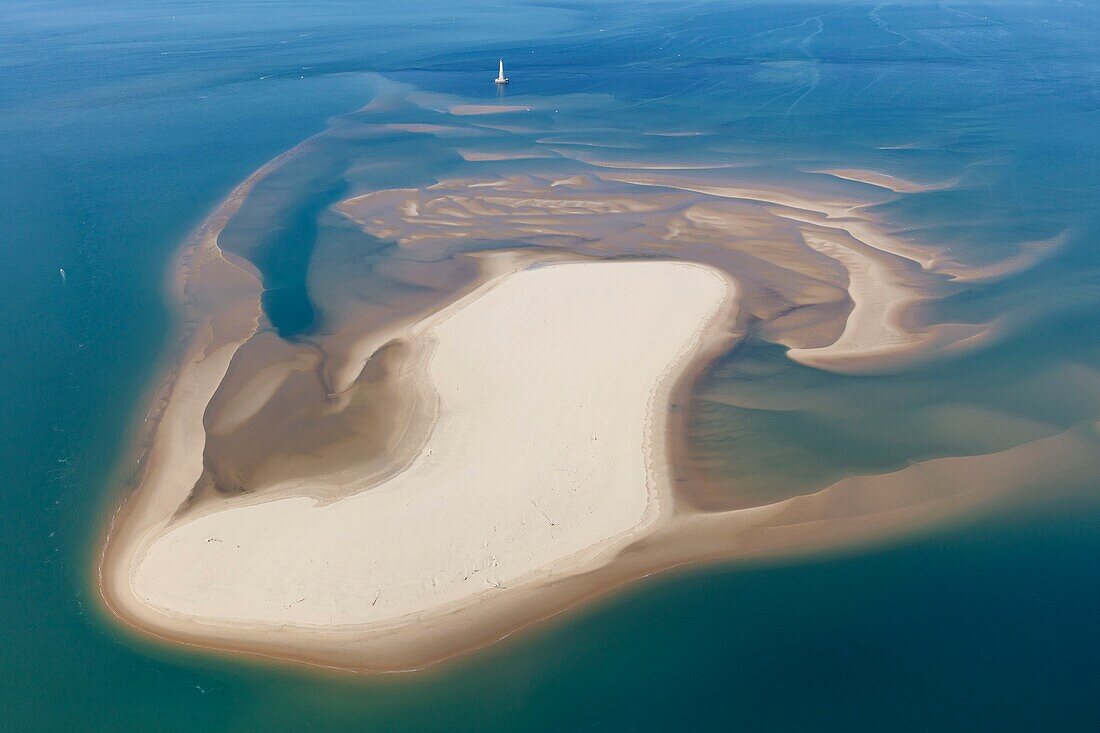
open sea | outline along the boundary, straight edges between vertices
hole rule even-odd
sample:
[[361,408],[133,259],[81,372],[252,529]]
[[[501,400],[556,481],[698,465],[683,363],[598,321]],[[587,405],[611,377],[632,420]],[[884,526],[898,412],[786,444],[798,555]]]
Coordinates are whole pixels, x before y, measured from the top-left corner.
[[[561,146],[622,145],[636,159],[714,160],[756,170],[767,180],[791,181],[811,170],[858,167],[953,186],[882,203],[874,211],[906,236],[938,242],[962,262],[994,264],[1042,242],[1056,242],[1020,272],[939,298],[920,315],[931,323],[997,323],[997,339],[965,354],[886,376],[841,376],[792,364],[779,347],[751,337],[701,382],[695,430],[711,470],[755,501],[809,492],[845,476],[886,472],[929,458],[984,454],[1069,431],[1096,431],[1100,418],[1100,12],[1088,2],[710,2],[548,0],[544,2],[181,1],[0,0],[0,720],[5,731],[1094,731],[1100,727],[1100,477],[1054,471],[1025,507],[1003,506],[929,531],[833,553],[738,567],[710,566],[653,577],[474,655],[415,675],[336,676],[160,643],[118,628],[99,605],[93,574],[106,520],[125,490],[132,443],[172,345],[175,325],[164,296],[170,264],[190,231],[244,178],[279,154],[328,129],[355,129],[355,113],[391,85],[478,103],[500,102],[491,80],[502,55],[512,78],[508,99],[561,102],[548,119]],[[265,278],[264,307],[276,331],[287,337],[322,329],[336,309],[317,288],[348,246],[324,214],[354,186],[419,186],[462,173],[469,161],[437,152],[429,135],[346,139],[330,132],[322,144],[257,189],[259,205],[226,230],[224,245],[250,256]],[[781,396],[813,394],[813,405],[790,407]],[[353,176],[340,162],[351,145],[359,162]],[[417,124],[439,122],[423,109]]]

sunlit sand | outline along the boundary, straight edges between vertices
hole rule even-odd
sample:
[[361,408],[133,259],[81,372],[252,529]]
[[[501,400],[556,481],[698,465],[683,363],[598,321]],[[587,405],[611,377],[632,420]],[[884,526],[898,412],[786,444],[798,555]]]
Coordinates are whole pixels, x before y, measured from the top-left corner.
[[409,468],[380,485],[341,486],[351,496],[322,506],[309,498],[284,499],[213,512],[168,530],[151,544],[133,572],[133,589],[143,602],[167,612],[209,621],[343,625],[390,621],[579,570],[601,561],[656,518],[661,485],[667,480],[661,418],[669,383],[732,291],[723,275],[704,266],[665,262],[555,264],[498,279],[415,328],[412,335],[427,362],[424,375],[438,395],[438,417],[427,442]]

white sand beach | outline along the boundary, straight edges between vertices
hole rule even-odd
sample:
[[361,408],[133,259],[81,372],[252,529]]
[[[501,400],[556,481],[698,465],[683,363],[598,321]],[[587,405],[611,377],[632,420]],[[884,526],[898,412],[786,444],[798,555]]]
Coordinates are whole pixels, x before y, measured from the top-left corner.
[[[438,395],[438,419],[426,444],[407,470],[380,485],[340,486],[347,498],[321,504],[305,496],[234,506],[181,522],[153,538],[132,569],[132,592],[144,603],[168,615],[204,621],[270,625],[341,626],[388,622],[596,566],[655,522],[665,481],[662,386],[674,379],[734,290],[728,278],[712,268],[683,262],[618,262],[550,264],[497,279],[416,326],[410,335],[426,357],[424,374]],[[305,485],[290,488],[304,494],[317,493]]]

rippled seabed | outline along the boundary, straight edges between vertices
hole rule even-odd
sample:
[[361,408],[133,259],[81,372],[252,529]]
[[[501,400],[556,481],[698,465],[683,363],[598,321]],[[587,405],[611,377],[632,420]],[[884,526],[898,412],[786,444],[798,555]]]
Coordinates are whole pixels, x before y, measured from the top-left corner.
[[[3,197],[24,220],[15,225],[4,311],[26,326],[11,327],[10,352],[43,359],[4,358],[15,485],[42,486],[18,530],[14,582],[30,606],[11,627],[37,624],[13,646],[40,684],[11,707],[31,720],[88,720],[94,713],[138,729],[162,712],[170,724],[279,725],[287,712],[322,716],[334,729],[375,722],[381,729],[497,724],[575,728],[588,723],[660,727],[680,714],[716,727],[731,720],[834,723],[915,722],[919,692],[940,696],[940,726],[1007,710],[1009,723],[1088,714],[1075,694],[1092,669],[1077,651],[1097,641],[1081,622],[1096,605],[1067,589],[1094,587],[1095,522],[980,527],[866,560],[665,582],[448,674],[375,688],[304,685],[291,704],[268,700],[300,686],[283,675],[128,654],[74,606],[84,538],[42,539],[102,500],[108,457],[125,450],[120,425],[136,394],[153,370],[112,376],[119,355],[147,365],[160,314],[135,314],[132,303],[151,305],[171,249],[208,206],[259,164],[324,126],[323,115],[357,108],[393,86],[475,102],[496,94],[485,81],[499,52],[511,65],[507,104],[532,102],[533,132],[461,125],[453,137],[363,126],[440,123],[448,116],[423,103],[347,117],[318,146],[255,193],[256,242],[241,218],[236,247],[252,251],[266,278],[269,314],[286,336],[322,337],[341,321],[340,303],[366,296],[393,303],[415,295],[390,278],[368,279],[391,253],[388,238],[350,230],[332,214],[331,204],[363,190],[428,187],[437,180],[546,172],[572,175],[596,162],[730,166],[691,174],[693,180],[734,172],[775,185],[808,185],[809,170],[867,169],[945,188],[894,195],[855,189],[886,230],[971,268],[1013,261],[1021,266],[979,283],[940,283],[914,316],[918,324],[958,323],[993,329],[981,347],[882,376],[846,376],[794,364],[765,335],[753,335],[702,379],[692,426],[697,461],[725,500],[762,501],[815,490],[845,475],[879,473],[932,457],[990,453],[1072,430],[1086,433],[1098,418],[1096,242],[1096,23],[1088,9],[1069,6],[807,6],[611,6],[587,9],[472,8],[454,22],[427,12],[400,18],[363,17],[345,7],[269,14],[256,7],[158,6],[144,22],[70,7],[67,17],[22,10],[4,56],[12,74],[4,124],[18,134],[2,153],[24,177],[5,179]],[[1032,492],[1044,496],[1095,487],[1090,474],[1055,471]],[[70,656],[59,648],[80,649],[101,668],[74,692]],[[510,161],[464,160],[460,151],[506,150],[552,156]],[[894,704],[870,703],[826,679],[840,674]],[[849,598],[865,594],[883,623],[861,621]],[[1058,710],[1038,710],[1036,684],[1056,688]],[[984,578],[929,577],[933,568],[956,565]],[[775,708],[814,685],[802,714]],[[637,685],[669,687],[649,705],[636,703]],[[957,680],[961,664],[974,696],[967,699],[941,680]],[[976,622],[984,613],[1014,633],[995,637]],[[128,114],[155,128],[116,134]],[[50,690],[78,701],[71,711],[48,704]],[[69,270],[65,300],[57,302],[58,266]],[[896,653],[907,656],[913,677],[895,671]],[[882,591],[883,580],[901,574],[905,588]],[[104,394],[74,398],[90,384],[103,382]],[[1008,703],[992,689],[1029,691]],[[373,284],[367,293],[339,288],[348,281]],[[71,508],[42,511],[45,494]],[[132,260],[140,264],[133,278],[116,273]],[[718,692],[740,701],[716,711]],[[926,614],[928,593],[947,595]],[[42,363],[71,365],[41,375]],[[140,684],[140,702],[121,691]],[[152,89],[162,106],[142,105]],[[220,105],[232,114],[192,109]]]

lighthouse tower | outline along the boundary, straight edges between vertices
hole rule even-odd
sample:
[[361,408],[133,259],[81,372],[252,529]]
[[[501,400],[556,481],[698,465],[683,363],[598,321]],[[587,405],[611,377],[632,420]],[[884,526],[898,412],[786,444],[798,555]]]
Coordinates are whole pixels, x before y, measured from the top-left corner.
[[503,60],[502,57],[499,62],[499,68],[498,77],[494,81],[494,83],[499,85],[508,84],[510,80],[504,75]]

